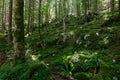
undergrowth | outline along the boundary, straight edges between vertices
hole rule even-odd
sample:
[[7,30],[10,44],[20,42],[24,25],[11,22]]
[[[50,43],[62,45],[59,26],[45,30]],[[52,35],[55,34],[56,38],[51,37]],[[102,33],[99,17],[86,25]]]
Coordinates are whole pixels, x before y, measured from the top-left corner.
[[[67,39],[65,43],[63,41],[62,23],[63,22],[54,20],[50,23],[47,23],[47,25],[43,24],[40,30],[40,35],[37,29],[33,32],[25,35],[25,45],[26,57],[27,61],[25,63],[16,65],[17,66],[12,66],[9,61],[4,64],[0,67],[0,80],[57,80],[55,79],[65,80],[68,76],[67,80],[73,77],[77,80],[119,80],[120,78],[120,71],[119,66],[120,68],[119,56],[120,50],[119,52],[120,47],[119,40],[119,35],[117,34],[119,31],[119,25],[115,18],[112,18],[102,24],[98,21],[92,21],[83,25],[80,21],[79,18],[72,16],[67,16],[69,17],[65,20],[66,22],[66,26],[67,30],[66,31]],[[12,53],[11,52],[12,49],[11,44],[7,44],[7,42],[4,42],[5,38],[2,33],[2,37],[0,39],[0,54]],[[37,59],[37,61],[32,60],[32,59],[33,54]],[[115,22],[114,24],[105,25],[112,21],[111,20]],[[55,73],[57,74],[52,74]]]

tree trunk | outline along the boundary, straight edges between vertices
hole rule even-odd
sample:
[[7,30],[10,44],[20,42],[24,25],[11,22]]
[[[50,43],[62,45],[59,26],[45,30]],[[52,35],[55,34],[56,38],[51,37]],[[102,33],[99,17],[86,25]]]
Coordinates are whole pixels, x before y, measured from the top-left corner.
[[62,0],[59,0],[58,9],[58,18],[61,19],[61,10],[62,4]]
[[119,18],[120,16],[120,0],[119,0],[118,5],[119,3]]
[[13,0],[10,0],[9,3],[9,19],[8,32],[8,42],[11,42],[12,40],[12,10]]
[[110,3],[111,1],[111,11],[113,14],[115,7],[115,0],[111,0]]
[[14,33],[14,40],[13,38],[14,44],[14,53],[15,63],[14,64],[20,63],[24,61],[25,59],[24,44],[24,15],[23,17],[24,13],[23,9],[24,7],[24,0],[15,0],[14,13],[15,28]]
[[76,4],[77,12],[77,16],[80,17],[80,0],[76,0]]
[[2,29],[3,33],[5,29],[4,17],[5,5],[5,0],[3,0],[2,3]]
[[41,34],[40,30],[41,26],[41,7],[42,3],[41,5],[42,1],[43,0],[39,0],[39,13],[38,17],[39,15],[38,21],[39,19],[38,25],[39,23],[39,27],[38,31],[39,29],[39,35],[41,39]]
[[58,19],[58,7],[57,2],[59,1],[55,0],[55,18]]
[[62,7],[63,11],[63,42],[66,42],[66,36],[67,38],[66,33],[66,24],[65,23],[66,15],[65,11],[66,13],[66,1],[63,0],[62,4],[63,8]]
[[86,0],[82,0],[82,5],[83,9],[82,7],[84,18],[84,19],[87,23],[87,4]]
[[93,5],[94,9],[94,13],[95,12],[98,10],[98,0],[94,0],[94,7]]
[[31,28],[31,0],[29,0],[28,3],[28,24],[27,29],[27,33],[29,33]]
[[35,1],[33,0],[32,3],[31,7],[32,5],[32,10],[31,19],[31,30],[33,33],[34,27],[34,21],[35,13],[34,15],[35,7]]

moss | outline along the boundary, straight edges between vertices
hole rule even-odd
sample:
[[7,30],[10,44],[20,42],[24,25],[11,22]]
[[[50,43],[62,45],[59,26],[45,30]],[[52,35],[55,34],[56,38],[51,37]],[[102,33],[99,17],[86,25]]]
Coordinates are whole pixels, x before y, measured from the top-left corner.
[[35,64],[31,66],[30,67],[27,73],[29,74],[29,78],[35,80],[49,80],[50,71],[49,70],[45,65],[46,64],[39,63],[41,64]]
[[102,75],[98,74],[94,76],[93,79],[94,80],[103,80]]
[[80,80],[90,80],[91,76],[90,74],[83,72],[79,72],[74,74],[75,79]]

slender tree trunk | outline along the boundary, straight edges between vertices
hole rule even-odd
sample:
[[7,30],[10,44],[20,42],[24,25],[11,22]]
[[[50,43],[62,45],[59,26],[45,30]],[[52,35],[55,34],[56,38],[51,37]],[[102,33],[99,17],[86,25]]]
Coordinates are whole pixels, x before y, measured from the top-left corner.
[[70,9],[69,0],[67,0],[67,11],[66,12],[68,16],[70,12]]
[[31,22],[31,31],[35,30],[34,29],[34,16],[35,18],[34,14],[35,6],[35,1],[33,0],[32,3],[32,9]]
[[2,0],[2,30],[4,33],[5,27],[4,17],[5,5],[5,0]]
[[4,29],[6,29],[6,25],[7,17],[7,1],[5,1],[4,8],[5,8],[4,11],[4,25],[5,25]]
[[98,0],[94,0],[94,12],[96,12],[98,8]]
[[51,0],[47,0],[46,8],[47,6],[45,18],[45,22],[48,22],[49,20],[49,14],[50,4]]
[[66,42],[66,37],[67,39],[66,32],[66,24],[65,23],[66,15],[65,11],[66,13],[66,1],[63,0],[62,4],[63,8],[63,42]]
[[114,12],[115,4],[115,0],[111,0],[110,3],[111,1],[111,12],[113,13]]
[[82,5],[83,9],[82,7],[84,18],[84,20],[87,21],[87,1],[86,0],[82,0]]
[[[0,18],[2,18],[2,1],[0,0]],[[0,19],[0,27],[2,24],[2,19]],[[1,31],[1,26],[0,29]]]
[[118,5],[119,3],[119,9],[118,7],[119,11],[119,18],[120,16],[120,0],[119,0]]
[[11,42],[12,40],[12,10],[13,0],[10,0],[9,3],[9,19],[8,32],[8,42]]
[[57,2],[59,1],[55,0],[55,18],[58,19],[58,7]]
[[80,0],[76,0],[76,4],[77,10],[77,16],[80,17]]
[[14,44],[14,51],[15,63],[14,64],[20,63],[24,61],[25,59],[24,44],[24,9],[23,11],[24,5],[24,0],[15,0],[14,13],[15,28],[14,33],[14,40],[13,38]]
[[58,14],[59,19],[61,19],[61,10],[62,4],[62,0],[59,0],[58,12],[59,16]]
[[39,23],[38,21],[39,29],[38,30],[40,38],[41,38],[41,34],[40,30],[41,26],[41,7],[42,3],[41,5],[42,1],[43,0],[39,0],[39,19],[38,17]]
[[[28,11],[28,5],[25,5],[24,12],[24,20],[27,21],[28,15],[27,17]],[[24,3],[25,4],[29,3],[28,2],[28,0],[25,0]],[[26,24],[26,23],[25,22],[25,24]]]
[[28,24],[27,29],[27,33],[29,33],[31,28],[31,0],[29,0],[28,3]]

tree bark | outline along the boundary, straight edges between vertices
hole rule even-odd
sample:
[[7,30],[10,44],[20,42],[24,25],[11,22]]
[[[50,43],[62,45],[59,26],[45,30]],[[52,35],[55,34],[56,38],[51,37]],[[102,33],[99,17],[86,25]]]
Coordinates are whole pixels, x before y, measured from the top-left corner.
[[34,21],[35,17],[34,19],[35,15],[34,13],[35,9],[35,1],[33,0],[32,3],[32,9],[31,22],[31,30],[33,33],[34,27]]
[[31,28],[31,0],[29,0],[28,3],[28,22],[27,29],[27,33],[29,33]]
[[2,3],[2,30],[4,33],[5,27],[4,17],[5,5],[5,0],[3,0]]
[[119,18],[120,16],[120,0],[119,0],[118,4],[119,6]]
[[80,0],[76,0],[76,4],[77,12],[77,16],[80,17]]
[[9,19],[8,32],[8,42],[11,42],[12,40],[12,12],[13,0],[10,0],[9,3]]
[[24,4],[24,0],[15,0],[14,13],[15,28],[14,33],[14,40],[13,38],[14,44],[14,53],[15,63],[14,64],[20,63],[24,61],[25,59],[24,44],[24,10],[23,12]]
[[62,18],[63,22],[63,42],[66,42],[66,37],[67,39],[66,32],[66,24],[65,23],[66,15],[65,11],[66,13],[66,1],[62,0],[63,2],[62,3],[63,9],[62,7],[63,11],[63,20]]
[[111,11],[113,14],[115,7],[115,0],[111,0],[110,3],[111,1]]
[[42,23],[41,20],[41,9],[42,3],[41,5],[42,1],[43,0],[39,0],[39,12],[38,16],[40,17],[38,19],[39,23],[38,21],[39,29],[38,28],[39,35],[40,39],[41,37],[41,31],[40,33],[41,23]]

